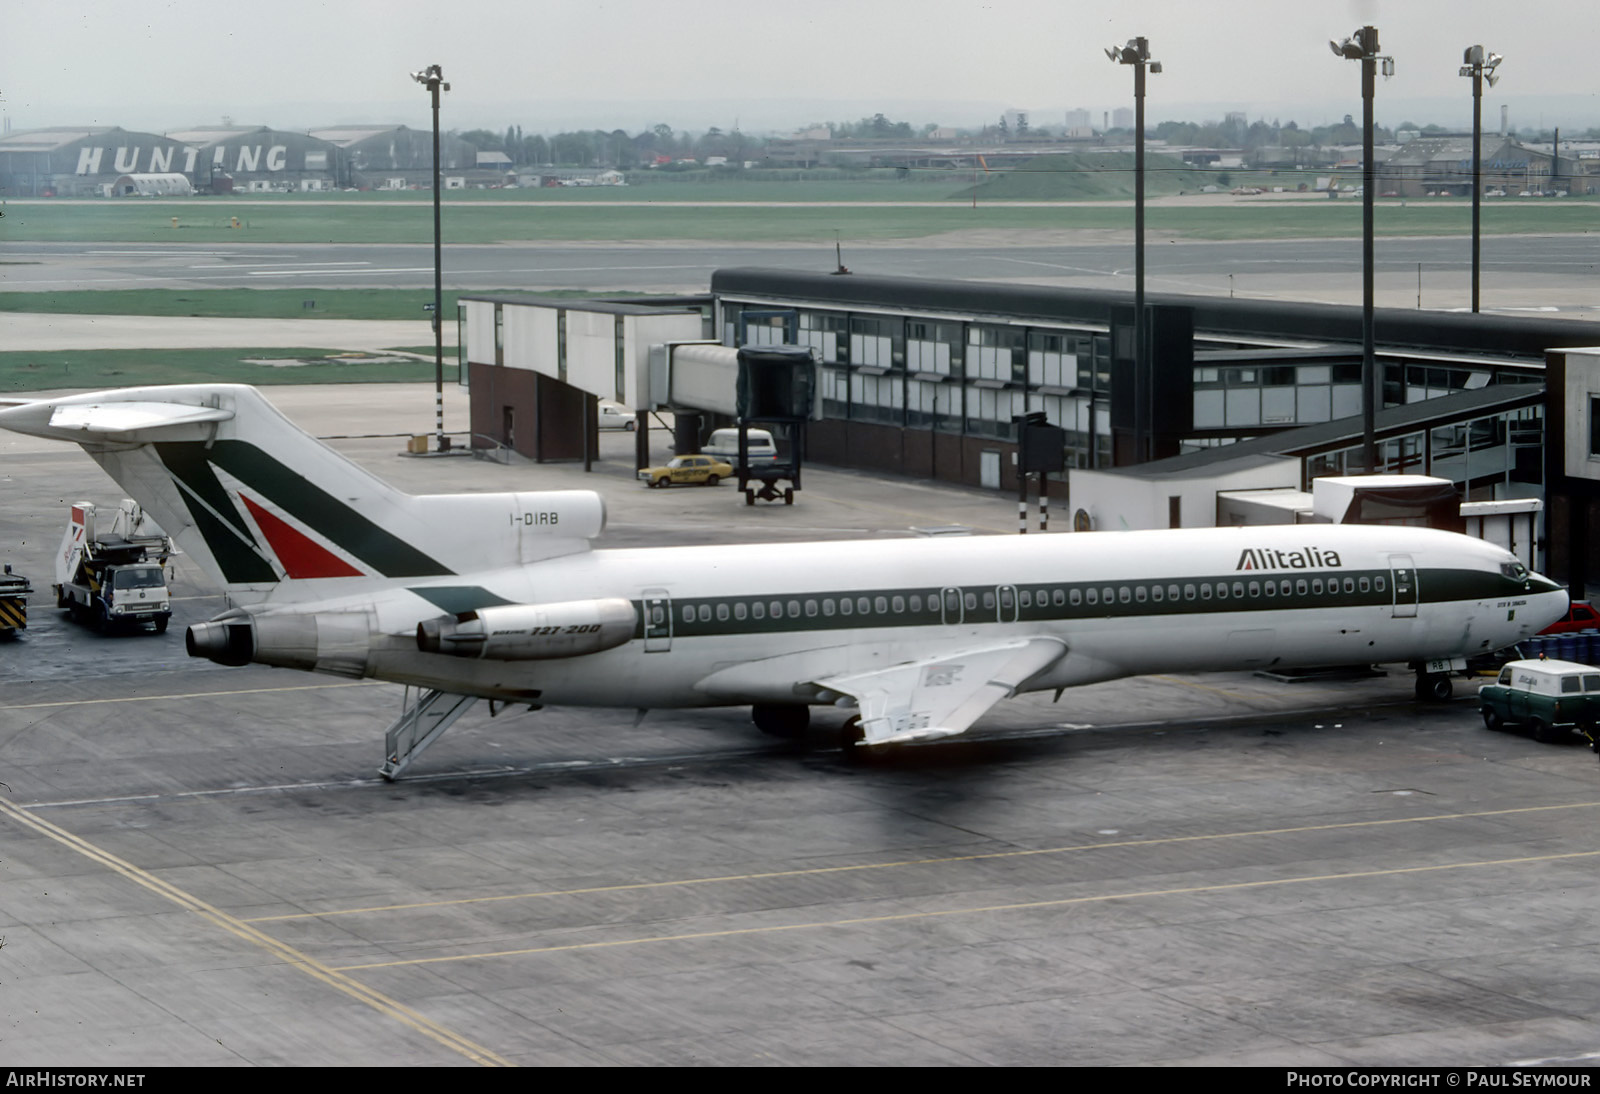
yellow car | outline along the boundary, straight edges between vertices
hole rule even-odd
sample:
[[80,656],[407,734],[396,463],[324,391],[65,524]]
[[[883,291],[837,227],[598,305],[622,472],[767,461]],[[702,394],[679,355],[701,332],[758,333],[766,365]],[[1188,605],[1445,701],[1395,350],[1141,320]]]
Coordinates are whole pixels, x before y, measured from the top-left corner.
[[652,487],[665,487],[670,484],[700,484],[715,487],[721,480],[732,476],[733,470],[731,465],[706,455],[686,455],[672,458],[665,466],[638,470],[638,477]]

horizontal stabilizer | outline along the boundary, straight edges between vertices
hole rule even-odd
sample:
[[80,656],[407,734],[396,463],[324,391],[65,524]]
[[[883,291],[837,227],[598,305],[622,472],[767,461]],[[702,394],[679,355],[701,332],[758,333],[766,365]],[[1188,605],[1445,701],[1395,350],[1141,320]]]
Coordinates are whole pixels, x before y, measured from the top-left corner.
[[50,428],[61,430],[78,430],[95,434],[116,434],[131,440],[143,440],[144,434],[176,426],[225,421],[235,417],[232,410],[177,403],[139,402],[108,402],[102,403],[57,406],[49,419]]
[[995,703],[1016,693],[1019,686],[1059,660],[1066,653],[1066,644],[1055,638],[1041,637],[958,651],[869,672],[837,676],[815,681],[818,686],[854,697],[860,706],[864,742],[871,745],[893,744],[955,735],[963,732]]

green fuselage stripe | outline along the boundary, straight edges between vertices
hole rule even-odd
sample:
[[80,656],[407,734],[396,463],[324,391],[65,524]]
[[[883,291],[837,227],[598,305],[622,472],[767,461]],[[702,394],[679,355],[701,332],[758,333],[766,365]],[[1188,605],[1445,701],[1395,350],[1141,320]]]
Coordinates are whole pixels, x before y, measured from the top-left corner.
[[[647,621],[651,600],[634,600],[640,621],[635,638],[671,636],[677,638],[963,624],[1065,622],[1085,620],[1167,618],[1224,613],[1245,616],[1256,613],[1360,607],[1391,608],[1397,605],[1393,571],[1340,569],[1125,580],[1061,582],[1028,582],[1006,585],[856,589],[718,597],[671,598],[671,626]],[[1525,584],[1494,573],[1464,569],[1410,571],[1411,584],[1398,601],[1403,605],[1523,598],[1533,594]],[[951,594],[960,602],[959,611],[946,610]]]

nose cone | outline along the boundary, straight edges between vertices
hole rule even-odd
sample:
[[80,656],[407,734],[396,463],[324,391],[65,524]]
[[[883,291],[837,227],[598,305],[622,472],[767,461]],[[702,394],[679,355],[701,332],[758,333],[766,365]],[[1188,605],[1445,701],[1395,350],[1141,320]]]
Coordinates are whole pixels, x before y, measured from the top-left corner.
[[1527,608],[1520,614],[1525,616],[1531,625],[1531,633],[1537,633],[1564,617],[1569,610],[1571,599],[1568,590],[1545,576],[1535,573],[1528,576],[1529,595]]

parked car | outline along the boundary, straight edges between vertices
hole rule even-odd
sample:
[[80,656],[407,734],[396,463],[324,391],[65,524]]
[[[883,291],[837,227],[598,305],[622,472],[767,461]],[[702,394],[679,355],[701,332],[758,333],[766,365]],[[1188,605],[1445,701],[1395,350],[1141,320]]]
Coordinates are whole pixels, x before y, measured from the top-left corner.
[[635,431],[637,422],[634,416],[622,408],[604,404],[599,405],[598,426],[599,430],[618,430]]
[[[747,450],[749,465],[754,466],[777,463],[777,450],[772,433],[765,429],[750,427],[747,431]],[[739,453],[737,428],[724,428],[715,430],[701,449],[702,453],[727,462],[736,465]]]
[[1600,629],[1600,612],[1585,601],[1573,601],[1566,616],[1547,627],[1539,634],[1554,634],[1578,632],[1593,629]]
[[1579,729],[1592,739],[1600,716],[1600,668],[1557,660],[1518,660],[1504,665],[1495,683],[1479,687],[1479,708],[1486,726],[1493,731],[1523,725],[1537,741],[1546,742],[1558,740],[1570,730]]
[[733,476],[733,466],[705,455],[686,455],[672,458],[665,466],[648,468],[638,471],[638,477],[651,487],[659,488],[674,484],[700,484],[715,487],[721,480]]

